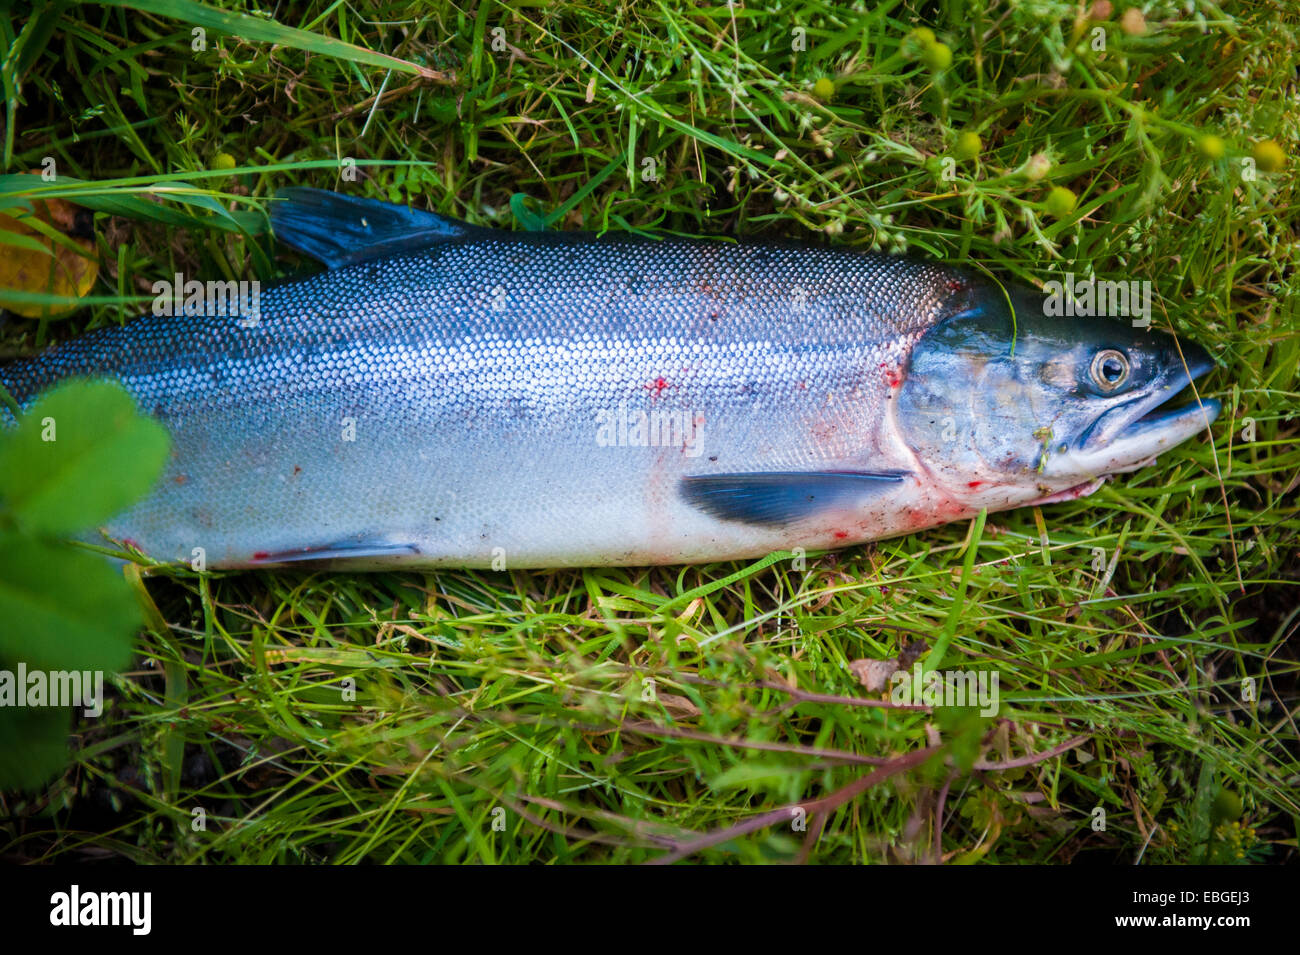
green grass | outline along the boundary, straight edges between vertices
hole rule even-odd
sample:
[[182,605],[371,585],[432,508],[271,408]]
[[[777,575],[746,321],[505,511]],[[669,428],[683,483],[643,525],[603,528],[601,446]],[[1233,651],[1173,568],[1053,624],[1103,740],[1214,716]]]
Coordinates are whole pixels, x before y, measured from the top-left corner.
[[[1242,161],[1265,139],[1293,157],[1300,133],[1295,97],[1300,20],[1280,4],[1145,3],[1145,33],[1121,29],[1122,0],[1106,23],[1086,23],[1074,2],[721,5],[506,3],[222,4],[262,21],[244,40],[208,29],[205,51],[192,50],[192,4],[176,1],[38,5],[35,15],[4,13],[5,174],[40,169],[48,156],[67,180],[40,187],[97,208],[94,303],[61,320],[9,319],[0,329],[0,356],[25,355],[86,329],[131,319],[158,277],[273,278],[303,267],[265,235],[262,201],[284,184],[344,188],[489,224],[801,238],[930,255],[1035,282],[1072,272],[1155,282],[1155,323],[1208,346],[1221,367],[1200,386],[1225,403],[1212,440],[1195,440],[1080,502],[1012,512],[806,560],[680,568],[533,572],[148,574],[138,587],[156,609],[102,719],[78,722],[73,765],[43,792],[4,795],[0,840],[9,859],[168,862],[582,862],[655,860],[872,862],[1295,861],[1300,813],[1296,678],[1299,295],[1295,165],[1245,178]],[[941,646],[944,665],[998,671],[1000,715],[871,706],[849,663]],[[924,24],[952,50],[952,68],[936,75],[910,31]],[[1078,207],[1055,217],[1044,204],[1051,186],[1071,189]],[[980,135],[979,155],[946,163],[962,131]],[[35,185],[3,178],[3,207]],[[313,33],[270,45],[276,24]],[[1203,136],[1221,136],[1226,154],[1208,158]]]

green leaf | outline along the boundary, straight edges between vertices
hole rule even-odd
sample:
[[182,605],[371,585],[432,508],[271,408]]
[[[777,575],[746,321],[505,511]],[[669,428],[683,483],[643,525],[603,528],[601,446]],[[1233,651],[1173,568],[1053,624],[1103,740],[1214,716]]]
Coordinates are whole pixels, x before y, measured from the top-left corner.
[[[65,707],[13,707],[0,707],[0,791],[37,790],[64,768],[68,758],[69,712]],[[0,661],[0,665],[14,672],[8,661]]]
[[934,710],[934,720],[948,745],[955,767],[963,773],[970,772],[978,756],[981,739],[990,722],[990,718],[982,717],[978,709],[972,706],[936,706]]
[[533,212],[526,206],[527,196],[522,193],[513,193],[510,199],[510,207],[517,221],[528,231],[545,231],[547,224],[547,217]]
[[48,256],[53,256],[51,249],[30,235],[25,235],[5,229],[0,229],[0,245],[6,245],[24,249]]
[[43,395],[24,416],[18,428],[0,440],[0,497],[22,525],[32,530],[59,535],[89,528],[113,517],[150,490],[160,475],[167,458],[169,438],[161,424],[139,415],[129,394],[117,383],[70,382]]
[[99,556],[69,545],[34,540],[12,533],[0,534],[0,657],[24,661],[29,668],[116,670],[129,660],[132,638],[142,619],[138,604],[113,565]]
[[[620,168],[626,158],[626,150],[623,150],[601,170],[571,196],[559,207],[545,217],[545,227],[549,228],[553,224],[561,221],[568,212],[575,208],[608,177]],[[513,206],[514,197],[511,200]]]
[[709,783],[716,792],[772,780],[778,780],[791,775],[795,771],[786,765],[756,761],[747,761],[731,767],[713,776]]
[[[115,186],[109,183],[92,183],[65,176],[48,183],[31,176],[2,175],[0,179],[0,198],[6,210],[21,210],[35,199],[61,198],[76,205],[99,212],[136,219],[154,221],[179,228],[213,228],[256,236],[265,231],[266,218],[259,213],[246,210],[227,211],[214,197],[187,182],[178,180],[152,186]],[[192,206],[214,214],[197,215],[171,205]]]
[[101,0],[106,6],[117,6],[151,13],[181,21],[188,26],[210,29],[247,40],[297,48],[321,55],[422,76],[431,79],[443,79],[443,74],[409,61],[368,50],[338,39],[279,24],[273,20],[217,9],[189,0]]

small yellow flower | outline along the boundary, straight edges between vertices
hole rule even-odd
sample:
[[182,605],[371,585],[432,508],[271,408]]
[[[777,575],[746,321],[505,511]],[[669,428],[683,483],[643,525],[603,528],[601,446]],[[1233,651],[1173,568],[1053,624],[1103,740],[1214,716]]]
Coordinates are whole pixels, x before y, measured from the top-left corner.
[[1057,186],[1050,190],[1045,201],[1045,208],[1048,213],[1057,218],[1061,218],[1074,211],[1077,204],[1077,196],[1070,190],[1064,187]]
[[1252,154],[1259,168],[1266,172],[1276,172],[1281,170],[1285,164],[1285,156],[1280,146],[1272,140],[1264,140],[1255,144],[1252,150]]
[[978,134],[970,131],[964,131],[958,135],[953,153],[956,158],[964,160],[975,158],[981,153],[983,144]]
[[939,72],[946,71],[952,64],[952,53],[949,47],[942,43],[935,42],[925,47],[920,58],[932,71]]
[[1204,134],[1198,138],[1197,143],[1198,147],[1204,156],[1212,160],[1216,160],[1222,158],[1225,153],[1225,143],[1219,136],[1211,134]]

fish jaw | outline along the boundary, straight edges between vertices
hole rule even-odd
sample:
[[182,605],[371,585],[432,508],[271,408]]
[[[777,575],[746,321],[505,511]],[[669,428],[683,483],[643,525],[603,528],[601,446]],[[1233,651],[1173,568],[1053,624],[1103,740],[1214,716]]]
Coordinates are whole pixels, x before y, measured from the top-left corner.
[[1089,496],[1098,490],[1107,481],[1109,477],[1101,477],[1027,502],[1026,506],[1039,506],[1076,500]]
[[1179,408],[1140,416],[1120,431],[1105,445],[1087,448],[1077,453],[1071,465],[1074,469],[1109,475],[1132,472],[1154,462],[1159,455],[1205,430],[1218,418],[1222,405],[1217,399],[1203,398]]
[[[1201,398],[1192,403],[1173,409],[1138,416],[1105,446],[1071,458],[1064,464],[1056,464],[1051,453],[1035,485],[1038,495],[1025,497],[1023,487],[1015,482],[1000,485],[990,481],[988,496],[977,500],[992,511],[1010,509],[1021,506],[1041,506],[1078,500],[1092,495],[1111,479],[1156,464],[1160,455],[1209,428],[1221,410],[1221,402],[1212,398]],[[1055,476],[1058,470],[1066,474],[1065,480],[1076,480],[1081,474],[1086,479],[1061,487],[1062,479]],[[1162,395],[1162,402],[1172,396],[1173,392]],[[981,482],[972,481],[967,484],[973,487]]]

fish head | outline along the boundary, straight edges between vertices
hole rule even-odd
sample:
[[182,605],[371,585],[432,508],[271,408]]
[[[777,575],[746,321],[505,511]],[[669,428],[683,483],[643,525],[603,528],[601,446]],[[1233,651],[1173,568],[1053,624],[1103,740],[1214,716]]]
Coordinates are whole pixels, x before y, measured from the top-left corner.
[[1028,289],[992,289],[975,299],[970,308],[938,322],[916,343],[897,397],[896,411],[900,437],[945,496],[970,508],[998,509],[1077,498],[1095,491],[1110,475],[1136,470],[1209,425],[1221,410],[1216,399],[1200,399],[1173,409],[1163,406],[1196,378],[1214,368],[1210,355],[1202,348],[1160,332],[1136,328],[1115,319],[1048,315],[1043,296]]

